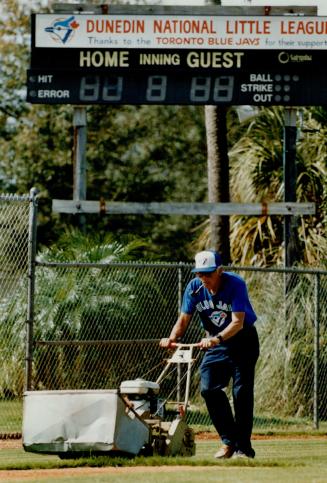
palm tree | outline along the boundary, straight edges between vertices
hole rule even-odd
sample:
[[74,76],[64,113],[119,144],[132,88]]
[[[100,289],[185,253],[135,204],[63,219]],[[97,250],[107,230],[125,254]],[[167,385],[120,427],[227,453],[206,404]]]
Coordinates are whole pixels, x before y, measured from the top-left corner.
[[[230,150],[232,198],[236,202],[251,203],[264,201],[268,203],[273,201],[278,202],[283,200],[283,108],[274,106],[269,108],[262,108],[259,115],[248,125],[248,130]],[[327,128],[326,118],[322,115],[322,109],[311,108],[303,110],[308,132],[304,132],[297,143],[297,198],[299,202],[311,201],[316,203],[318,213],[313,217],[302,217],[299,229],[299,237],[303,245],[304,252],[301,259],[306,263],[318,265],[323,263],[323,253],[326,246],[324,231],[326,223],[326,170],[327,148],[325,139]],[[283,255],[282,244],[283,239],[282,218],[266,216],[259,217],[245,217],[233,216],[231,220],[231,243],[233,258],[242,264],[268,265],[281,263]]]
[[[208,202],[230,202],[229,189],[229,166],[227,140],[226,117],[226,108],[223,106],[215,106],[207,105],[205,108],[205,117],[207,148],[208,184]],[[230,261],[229,220],[229,216],[210,215],[210,246],[221,253],[224,264],[228,264]],[[213,0],[214,5],[221,5],[221,0]]]
[[[217,203],[230,201],[229,190],[229,164],[227,142],[226,115],[226,108],[219,106],[208,106],[205,106],[205,119],[206,127],[207,149],[208,190],[208,201]],[[210,246],[221,253],[225,264],[229,263],[230,259],[229,224],[229,216],[210,215]]]

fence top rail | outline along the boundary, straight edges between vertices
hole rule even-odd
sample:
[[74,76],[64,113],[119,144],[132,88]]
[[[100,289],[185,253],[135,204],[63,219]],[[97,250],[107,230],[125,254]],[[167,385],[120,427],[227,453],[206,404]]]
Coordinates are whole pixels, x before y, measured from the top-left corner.
[[226,267],[223,267],[227,270],[243,271],[263,272],[270,273],[268,272],[279,273],[296,273],[300,274],[321,275],[327,275],[327,270],[321,269],[311,269],[292,267],[285,268],[273,267],[256,267],[236,266],[230,266]]
[[58,268],[56,267],[79,268],[97,268],[101,269],[112,268],[122,268],[126,267],[131,268],[143,268],[147,267],[154,268],[165,268],[170,269],[187,267],[189,264],[184,263],[154,262],[139,262],[135,261],[121,262],[111,262],[103,263],[99,262],[95,263],[87,262],[48,262],[36,260],[36,265],[39,266],[52,268],[51,267]]
[[[36,260],[36,265],[41,267],[56,268],[64,267],[71,268],[97,268],[101,269],[112,268],[140,268],[138,269],[147,268],[164,268],[168,269],[185,268],[189,269],[193,267],[193,264],[184,262],[175,263],[163,262],[140,262],[134,261],[101,263],[81,262],[49,262]],[[319,269],[309,269],[293,267],[284,268],[274,267],[267,267],[269,268],[260,267],[238,266],[229,265],[222,267],[227,271],[246,271],[253,272],[292,273],[316,275],[327,275],[327,270]]]
[[87,346],[92,345],[99,346],[108,345],[106,346],[117,345],[133,345],[155,344],[159,344],[160,339],[127,339],[125,340],[55,340],[57,341],[51,340],[35,340],[35,345],[38,346]]
[[24,201],[26,202],[30,200],[30,196],[28,195],[7,194],[0,193],[0,201]]

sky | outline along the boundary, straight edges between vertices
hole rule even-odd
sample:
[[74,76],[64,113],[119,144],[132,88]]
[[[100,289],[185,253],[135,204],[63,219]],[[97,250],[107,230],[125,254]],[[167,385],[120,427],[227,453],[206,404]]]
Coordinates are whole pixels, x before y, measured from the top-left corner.
[[[327,0],[222,0],[222,5],[225,6],[246,5],[247,6],[294,6],[318,6],[318,15],[327,15]],[[171,5],[192,5],[192,6],[204,4],[204,0],[162,0],[162,4]]]
[[[221,0],[223,6],[233,6],[237,5],[242,6],[295,6],[318,6],[318,15],[323,15],[327,16],[327,0]],[[161,4],[168,5],[176,5],[193,6],[206,4],[206,0],[161,0]],[[57,0],[57,3],[78,3],[78,1],[66,0]],[[153,0],[155,1],[148,0],[148,3],[158,4],[158,0]],[[28,4],[30,0],[18,0],[22,3]],[[46,5],[50,4],[50,0],[41,0]],[[80,0],[80,3],[89,3],[85,0]],[[133,3],[133,0],[126,0],[126,3]]]

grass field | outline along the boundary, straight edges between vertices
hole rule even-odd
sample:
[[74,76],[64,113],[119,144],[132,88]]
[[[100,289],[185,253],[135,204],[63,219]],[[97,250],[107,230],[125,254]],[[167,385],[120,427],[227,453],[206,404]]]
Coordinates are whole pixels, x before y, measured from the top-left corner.
[[[280,421],[263,418],[257,421],[257,434],[274,434],[267,440],[258,439],[253,442],[257,455],[256,460],[230,460],[217,463],[212,456],[218,447],[218,442],[210,440],[197,440],[197,454],[191,458],[137,458],[130,460],[104,458],[62,461],[56,456],[39,455],[24,452],[18,441],[0,441],[0,480],[7,483],[14,482],[49,483],[84,482],[100,483],[110,481],[110,483],[196,483],[229,482],[251,483],[262,482],[327,483],[327,422],[321,422],[319,431],[312,430],[312,421]],[[22,401],[0,401],[0,428],[2,433],[19,433],[21,429]],[[204,431],[204,427],[193,429]],[[273,432],[269,432],[270,427]]]
[[[327,438],[313,439],[309,438],[291,439],[282,438],[253,441],[257,455],[255,460],[232,459],[221,462],[214,460],[212,456],[217,448],[217,443],[213,441],[198,441],[196,455],[191,458],[160,458],[156,457],[140,458],[129,460],[106,458],[61,461],[57,456],[43,456],[35,454],[26,453],[21,449],[0,448],[0,481],[30,482],[35,483],[50,481],[51,483],[84,482],[100,483],[105,481],[130,483],[196,483],[229,482],[251,483],[258,482],[275,482],[318,483],[327,482]],[[27,480],[24,469],[29,468],[34,470]],[[37,468],[47,470],[46,474],[34,474]],[[65,468],[76,468],[67,475]],[[58,468],[56,474],[51,469]],[[19,468],[19,473],[12,471]]]
[[19,400],[10,401],[0,400],[0,433],[13,432],[21,432],[22,423],[23,403]]

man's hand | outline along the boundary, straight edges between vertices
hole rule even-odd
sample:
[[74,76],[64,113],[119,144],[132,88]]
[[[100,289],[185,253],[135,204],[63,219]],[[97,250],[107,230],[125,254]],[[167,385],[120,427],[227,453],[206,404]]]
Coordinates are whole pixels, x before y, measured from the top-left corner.
[[169,338],[162,338],[159,343],[160,347],[165,348],[171,348],[171,347],[174,342]]
[[219,339],[216,337],[211,337],[209,338],[203,338],[200,342],[200,348],[205,349],[207,349],[213,347],[218,344],[219,344]]

